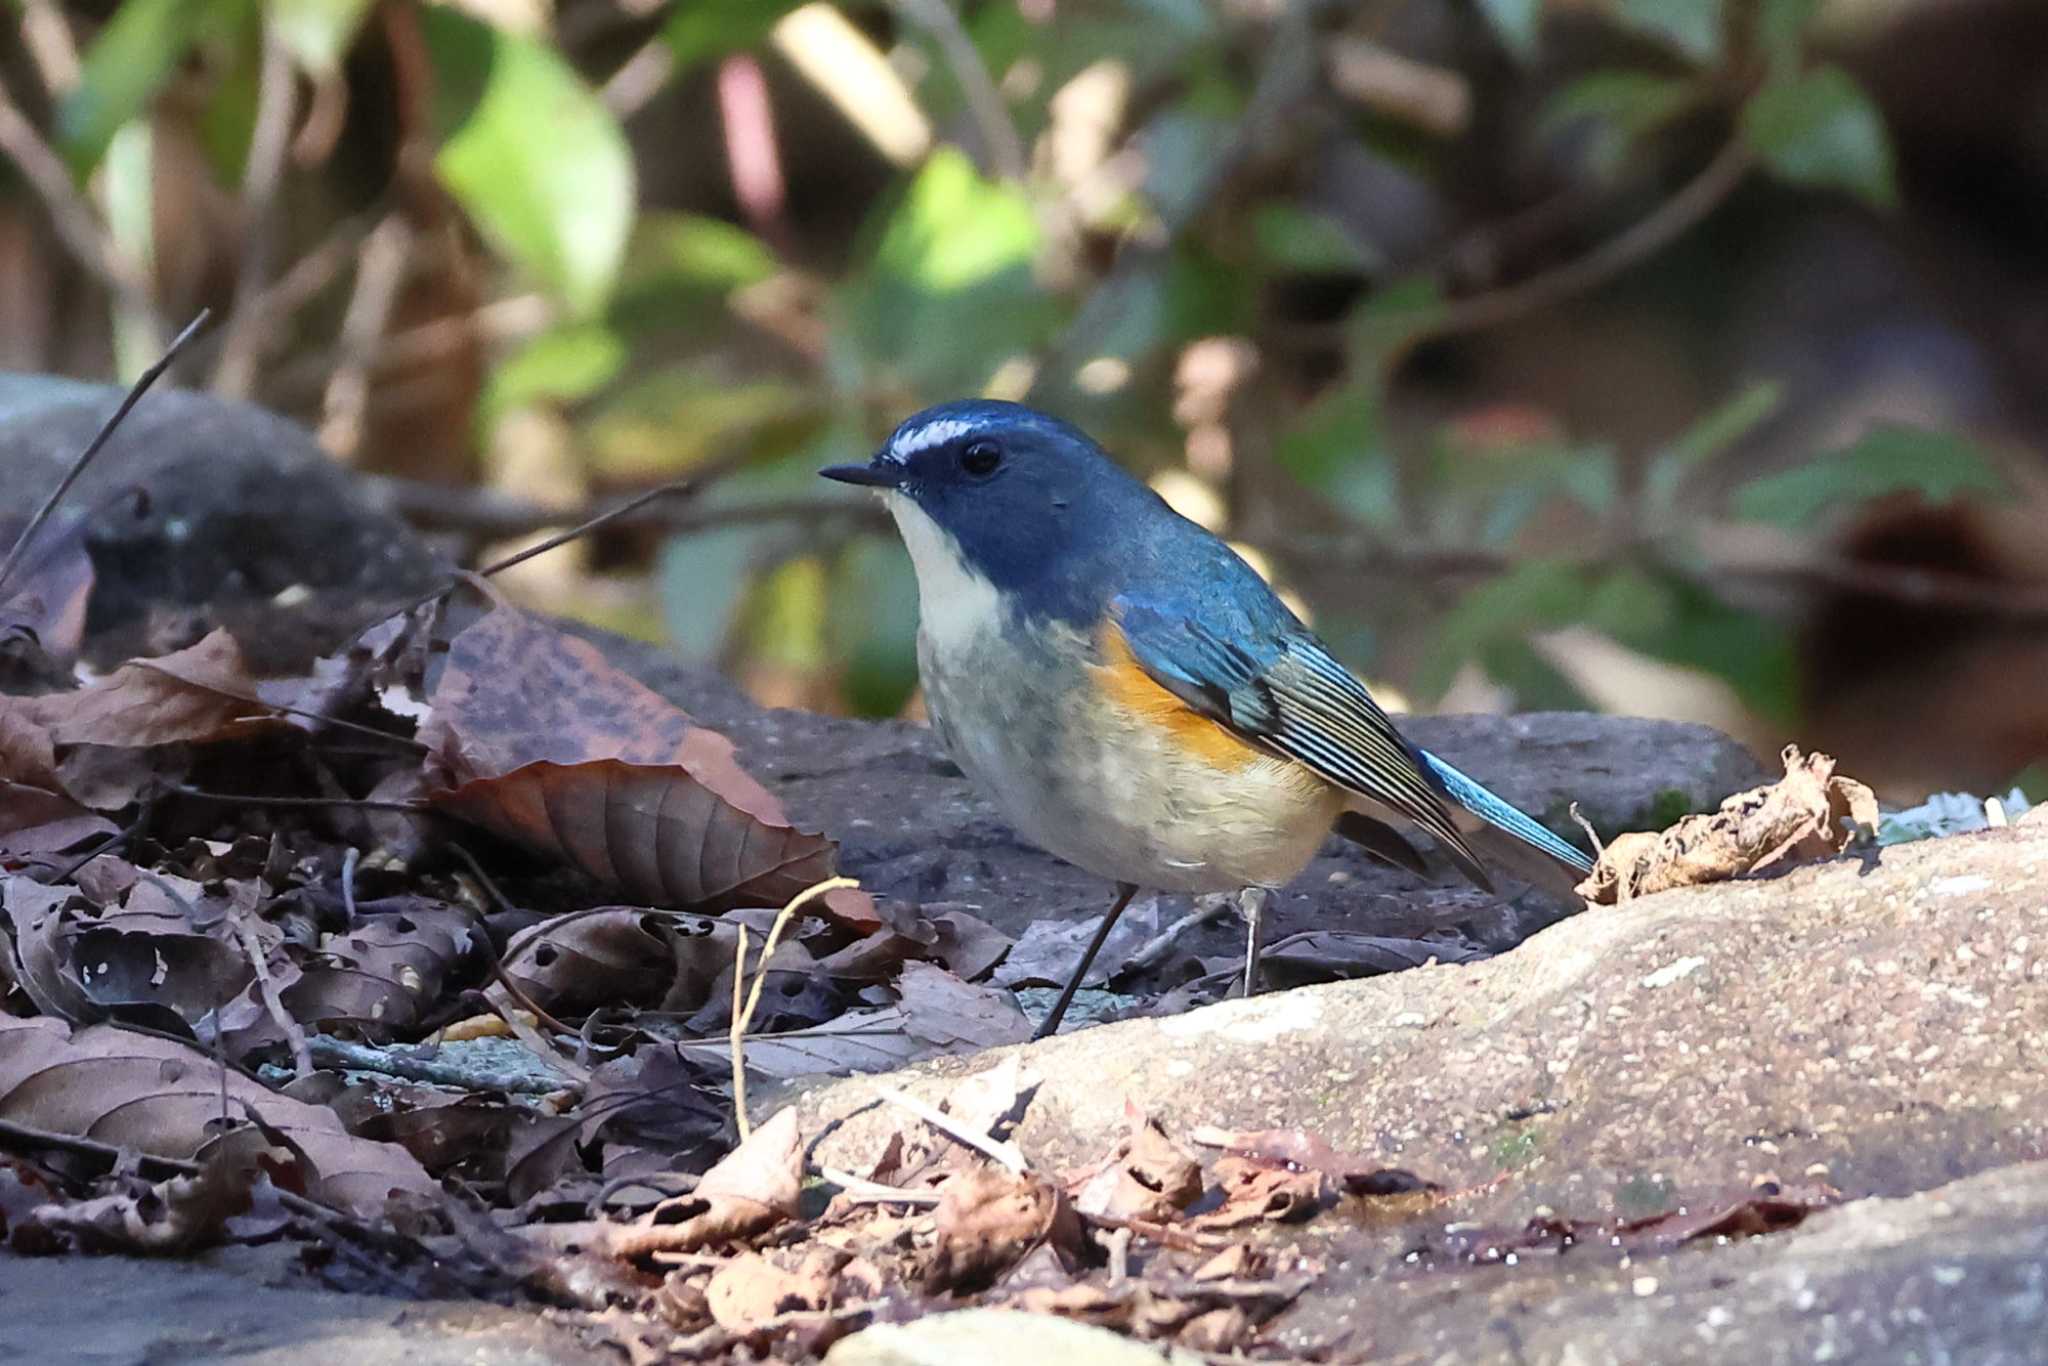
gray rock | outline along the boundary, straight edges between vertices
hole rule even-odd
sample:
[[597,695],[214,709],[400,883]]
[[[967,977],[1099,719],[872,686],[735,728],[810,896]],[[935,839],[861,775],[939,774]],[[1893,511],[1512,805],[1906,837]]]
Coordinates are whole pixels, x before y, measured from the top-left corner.
[[[258,664],[287,667],[333,644],[377,614],[444,581],[422,541],[394,518],[373,510],[347,472],[326,456],[304,429],[265,410],[159,385],[140,401],[67,497],[52,529],[84,520],[96,578],[88,629],[91,656],[108,661],[195,637],[214,625],[229,624]],[[44,376],[0,373],[0,514],[0,522],[21,526],[119,402],[123,390]]]
[[971,1361],[976,1366],[1159,1366],[1169,1362],[1191,1366],[1201,1358],[1137,1343],[1108,1330],[1068,1320],[1011,1310],[971,1309],[929,1315],[907,1324],[880,1324],[836,1342],[824,1358],[826,1366],[954,1366]]

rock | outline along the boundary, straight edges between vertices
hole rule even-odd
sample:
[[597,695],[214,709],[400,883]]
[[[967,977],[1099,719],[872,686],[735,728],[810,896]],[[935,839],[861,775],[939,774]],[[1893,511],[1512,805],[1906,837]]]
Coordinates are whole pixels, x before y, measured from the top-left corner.
[[[378,614],[438,585],[444,577],[419,537],[395,519],[372,509],[347,471],[335,464],[302,428],[262,409],[159,386],[137,404],[61,505],[52,530],[87,519],[86,542],[97,574],[88,624],[88,655],[101,663],[175,647],[219,624],[231,626],[258,667],[288,668],[340,641]],[[124,395],[120,389],[38,375],[0,374],[0,462],[10,473],[0,485],[0,520],[21,527]]]
[[968,1361],[978,1366],[1157,1366],[1167,1362],[1193,1364],[1201,1359],[1188,1353],[1167,1352],[1126,1339],[1106,1329],[1058,1318],[1010,1310],[972,1309],[927,1315],[907,1324],[878,1324],[837,1342],[824,1357],[826,1366],[951,1366]]
[[2048,1337],[2048,1162],[2035,1161],[1993,1171],[1903,1199],[1866,1199],[1820,1214],[1795,1230],[1735,1244],[1621,1264],[1592,1258],[1534,1263],[1518,1269],[1399,1281],[1342,1309],[1326,1296],[1289,1321],[1282,1342],[1312,1342],[1348,1325],[1369,1334],[1377,1359],[1572,1366],[1743,1362],[1771,1366],[1816,1362],[1969,1362],[1979,1366],[2018,1366],[2043,1360]]
[[[1825,1182],[1853,1196],[1904,1194],[2040,1153],[2048,1139],[2048,1073],[2038,1066],[2041,1022],[2048,1019],[2048,829],[2014,829],[1888,848],[1870,865],[1847,859],[1770,879],[1688,889],[1574,917],[1498,958],[1236,1000],[1167,1019],[1126,1021],[1030,1046],[1032,1067],[1047,1078],[1016,1135],[1032,1160],[1054,1167],[1100,1156],[1124,1129],[1127,1099],[1180,1132],[1202,1124],[1244,1129],[1303,1126],[1337,1145],[1463,1191],[1455,1217],[1517,1224],[1540,1205],[1577,1217],[1636,1217],[1761,1181]],[[821,1134],[815,1160],[859,1172],[897,1120],[871,1108],[874,1079],[822,1085],[799,1102],[804,1131]],[[934,1098],[957,1078],[998,1063],[1008,1049],[942,1061],[879,1080]]]

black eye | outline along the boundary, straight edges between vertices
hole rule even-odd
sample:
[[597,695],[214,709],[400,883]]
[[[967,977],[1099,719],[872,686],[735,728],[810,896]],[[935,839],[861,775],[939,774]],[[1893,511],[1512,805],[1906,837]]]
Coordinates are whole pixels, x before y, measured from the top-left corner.
[[1002,460],[1002,449],[992,440],[974,440],[963,448],[959,457],[961,468],[969,475],[975,477],[986,477],[994,472]]

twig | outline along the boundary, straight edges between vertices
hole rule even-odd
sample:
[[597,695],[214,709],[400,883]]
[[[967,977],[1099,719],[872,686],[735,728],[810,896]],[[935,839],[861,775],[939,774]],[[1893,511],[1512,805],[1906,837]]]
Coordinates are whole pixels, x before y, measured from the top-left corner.
[[268,1013],[284,1034],[292,1054],[295,1074],[300,1079],[310,1076],[315,1069],[304,1029],[286,1008],[268,968],[267,957],[253,927],[240,915],[233,915],[230,928],[251,965],[260,996]]
[[361,249],[355,287],[341,324],[341,362],[330,375],[323,398],[323,414],[318,435],[322,447],[346,461],[352,461],[360,442],[368,400],[370,377],[392,312],[405,281],[413,240],[413,227],[401,211],[389,213],[366,238]]
[[53,0],[21,0],[23,41],[48,93],[55,98],[64,98],[79,84],[82,69],[78,50],[60,6]]
[[1014,181],[1023,179],[1027,171],[1024,141],[1002,96],[980,54],[947,0],[895,0],[895,6],[930,34],[963,93],[989,155],[993,169],[1001,178]]
[[321,796],[277,796],[210,792],[183,784],[172,784],[163,789],[171,794],[229,804],[289,807],[339,807],[369,810],[383,810],[428,815],[434,809],[423,801],[401,801],[364,798]]
[[340,888],[347,922],[351,927],[356,924],[358,916],[355,887],[356,875],[361,855],[359,849],[352,844],[345,850],[340,876]]
[[1539,311],[1603,285],[1663,249],[1709,215],[1740,185],[1753,165],[1753,155],[1742,138],[1731,139],[1695,178],[1636,223],[1574,261],[1507,287],[1452,302],[1442,313],[1425,321],[1385,358],[1389,369],[1425,342],[1494,327]]
[[1213,922],[1233,912],[1233,904],[1228,896],[1207,897],[1191,912],[1179,918],[1141,946],[1126,959],[1122,972],[1148,969],[1157,965],[1181,937],[1195,929]]
[[977,1133],[917,1097],[888,1086],[876,1085],[874,1090],[884,1100],[906,1110],[936,1130],[985,1155],[1021,1178],[1029,1172],[1028,1162],[1014,1144]]
[[743,1143],[751,1134],[751,1125],[746,1110],[745,1077],[743,1059],[743,1037],[758,1007],[768,974],[768,965],[787,925],[803,905],[834,890],[859,887],[858,880],[846,877],[835,877],[820,881],[801,891],[780,909],[772,923],[759,957],[759,968],[743,1009],[738,1008],[740,985],[744,975],[747,933],[744,925],[739,926],[734,988],[735,1011],[729,1033],[736,1122],[739,1135]]
[[658,34],[637,49],[605,82],[599,91],[599,98],[611,114],[621,122],[629,119],[647,104],[666,83],[674,68],[674,50],[663,35]]
[[[63,498],[135,405],[212,317],[210,310],[203,309],[166,348],[161,357],[137,378],[120,403],[66,472],[15,540],[4,561],[0,561],[0,589],[4,586],[16,569],[26,549]],[[0,106],[4,106],[4,97],[0,97]]]
[[1593,846],[1596,862],[1604,856],[1604,844],[1597,830],[1589,819],[1584,816],[1577,801],[1572,801],[1568,808],[1569,816],[1584,832]]
[[419,1082],[476,1091],[497,1091],[522,1094],[549,1094],[563,1089],[568,1082],[563,1076],[547,1077],[527,1073],[470,1067],[444,1059],[428,1059],[323,1035],[315,1035],[307,1042],[312,1060],[323,1066],[375,1072]]
[[[605,507],[558,508],[491,489],[439,486],[390,476],[376,476],[366,480],[371,497],[385,509],[419,527],[439,531],[454,531],[484,539],[513,539],[545,529],[583,522],[607,512]],[[887,522],[887,512],[872,501],[830,497],[795,497],[722,507],[679,505],[638,506],[626,513],[613,506],[610,511],[617,526],[652,527],[679,534],[706,529],[780,521],[811,521],[839,518],[881,529]]]
[[246,398],[252,391],[270,319],[261,306],[270,274],[276,229],[276,206],[296,114],[295,74],[290,51],[277,32],[275,18],[264,22],[256,107],[243,178],[241,205],[242,252],[236,275],[234,295],[213,380],[214,391],[233,398]]
[[944,1198],[939,1191],[922,1191],[879,1183],[830,1166],[820,1166],[816,1169],[826,1180],[839,1187],[846,1196],[858,1203],[898,1203],[922,1207],[936,1206]]
[[124,310],[138,317],[154,318],[155,307],[147,277],[116,243],[85,196],[76,187],[68,168],[2,86],[0,85],[0,143],[44,205],[61,240],[73,259],[114,295]]

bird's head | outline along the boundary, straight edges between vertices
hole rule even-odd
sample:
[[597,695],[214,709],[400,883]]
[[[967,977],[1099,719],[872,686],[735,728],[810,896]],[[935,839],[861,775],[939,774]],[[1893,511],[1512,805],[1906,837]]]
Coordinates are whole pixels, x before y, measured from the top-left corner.
[[1065,422],[1015,403],[970,399],[929,408],[905,420],[866,464],[833,466],[820,472],[826,478],[879,490],[900,528],[927,593],[939,577],[964,572],[1008,592],[1052,591],[1066,562],[1103,544],[1135,497],[1153,504],[1151,493],[1116,466],[1088,436]]

